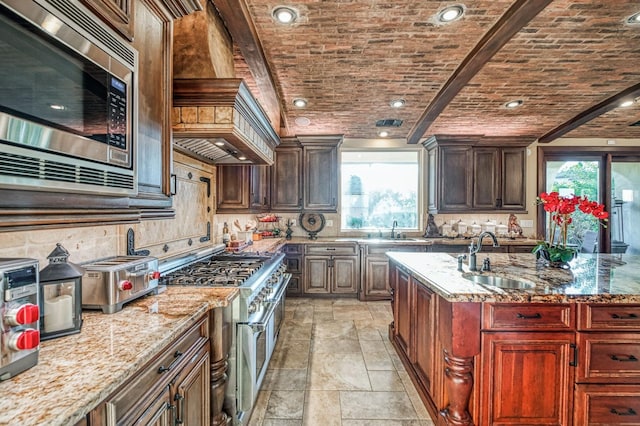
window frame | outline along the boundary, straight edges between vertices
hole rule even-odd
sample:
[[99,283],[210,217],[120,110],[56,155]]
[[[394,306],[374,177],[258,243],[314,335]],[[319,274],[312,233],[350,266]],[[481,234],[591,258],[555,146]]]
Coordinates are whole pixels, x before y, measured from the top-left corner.
[[[426,150],[420,145],[407,145],[406,141],[394,140],[379,142],[381,141],[357,142],[345,140],[339,151],[339,162],[340,177],[343,173],[343,152],[417,152],[418,175],[417,190],[417,228],[400,228],[403,232],[412,233],[420,233],[424,229],[425,211],[425,206],[426,174],[425,170],[426,158]],[[345,228],[342,222],[342,206],[339,213],[339,220],[340,224],[339,229],[339,234],[353,234],[366,235],[372,232],[370,229],[355,229]],[[342,179],[339,180],[339,205],[344,206],[343,202]]]

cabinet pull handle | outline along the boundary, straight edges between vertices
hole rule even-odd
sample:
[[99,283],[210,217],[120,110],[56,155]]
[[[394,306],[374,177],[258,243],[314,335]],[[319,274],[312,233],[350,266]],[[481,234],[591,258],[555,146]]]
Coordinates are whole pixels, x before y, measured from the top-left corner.
[[637,415],[636,411],[631,408],[627,408],[626,411],[620,411],[614,408],[612,408],[611,410],[610,408],[610,413],[615,414],[621,416]]
[[175,424],[183,424],[184,422],[181,418],[181,416],[184,416],[184,397],[178,393],[174,396],[174,400],[178,402],[179,405],[177,409],[178,413],[175,418]]
[[326,248],[327,251],[334,251],[337,249],[335,248]]
[[573,351],[573,360],[569,362],[569,365],[575,367],[578,365],[578,354],[577,345],[575,344],[570,344],[570,347]]
[[532,315],[527,315],[519,313],[516,314],[518,315],[516,315],[518,319],[538,319],[542,318],[542,315],[540,313],[536,313]]
[[169,371],[174,368],[176,364],[180,361],[180,359],[183,355],[183,353],[177,350],[174,354],[174,358],[175,358],[168,367],[165,367],[161,365],[158,369],[158,373],[161,374],[166,372]]
[[620,315],[613,313],[615,314],[611,314],[611,317],[614,319],[638,319],[638,315],[634,313],[628,314],[629,315],[625,314]]
[[636,362],[639,360],[633,355],[611,355],[610,358],[615,361],[624,362]]

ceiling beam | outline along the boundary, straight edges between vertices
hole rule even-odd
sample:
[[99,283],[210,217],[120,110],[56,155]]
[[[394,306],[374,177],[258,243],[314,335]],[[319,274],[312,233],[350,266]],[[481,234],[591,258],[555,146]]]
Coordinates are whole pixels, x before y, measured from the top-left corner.
[[507,42],[546,7],[553,0],[516,0],[506,12],[484,36],[454,72],[438,92],[409,132],[407,139],[408,144],[417,144],[429,128],[447,106],[464,87]]
[[262,46],[245,0],[211,0],[225,23],[233,41],[239,48],[252,74],[261,93],[262,105],[276,133],[280,133],[281,119],[287,127],[281,112],[281,104],[271,71],[267,63]]
[[633,99],[640,95],[640,83],[624,90],[610,97],[577,115],[543,135],[538,140],[539,143],[549,143],[593,119],[617,108],[624,99]]

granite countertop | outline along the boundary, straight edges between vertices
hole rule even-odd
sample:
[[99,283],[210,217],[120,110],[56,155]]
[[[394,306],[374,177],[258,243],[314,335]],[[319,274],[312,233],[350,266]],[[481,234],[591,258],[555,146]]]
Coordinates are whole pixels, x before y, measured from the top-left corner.
[[[458,246],[463,245],[470,245],[471,239],[464,238],[446,238],[442,237],[436,238],[410,237],[402,239],[379,238],[351,237],[320,237],[314,240],[304,237],[294,237],[290,240],[283,240],[283,243],[302,244],[352,243],[365,244],[382,244],[405,245],[431,245],[435,244],[452,245]],[[534,245],[538,243],[538,240],[527,238],[518,238],[514,239],[506,238],[498,238],[498,241],[501,246],[518,245]],[[490,245],[493,243],[489,237],[482,240],[484,245]]]
[[[387,256],[407,269],[419,281],[449,301],[468,302],[494,301],[499,302],[539,302],[556,303],[571,302],[640,303],[640,256],[635,255],[605,254],[581,254],[570,262],[571,268],[567,270],[549,267],[537,261],[534,254],[477,253],[478,267],[482,266],[483,259],[489,257],[491,264],[491,272],[469,272],[467,260],[463,266],[463,272],[457,271],[457,261],[456,256],[444,253],[418,253],[388,252]],[[471,274],[494,275],[534,284],[534,289],[506,289],[485,285],[476,284],[462,277]]]
[[191,326],[195,321],[212,308],[225,306],[237,296],[237,288],[201,288],[169,287],[164,293],[141,298],[128,304],[119,312],[107,315],[97,311],[83,311],[83,324],[80,333],[43,342],[40,346],[38,365],[0,384],[0,425],[55,425],[66,426],[75,424],[167,345]]

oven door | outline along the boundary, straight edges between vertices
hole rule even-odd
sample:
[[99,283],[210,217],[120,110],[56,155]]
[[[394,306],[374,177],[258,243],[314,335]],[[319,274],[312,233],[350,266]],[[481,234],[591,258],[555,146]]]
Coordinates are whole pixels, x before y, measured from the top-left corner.
[[237,398],[237,410],[247,415],[250,413],[265,375],[273,348],[272,346],[274,306],[268,306],[265,314],[260,320],[249,323],[238,322],[237,327]]
[[274,309],[273,322],[272,349],[274,349],[277,341],[282,323],[284,319],[285,303],[285,298],[286,290],[292,274],[286,273],[283,276],[283,277],[275,297],[273,299]]

